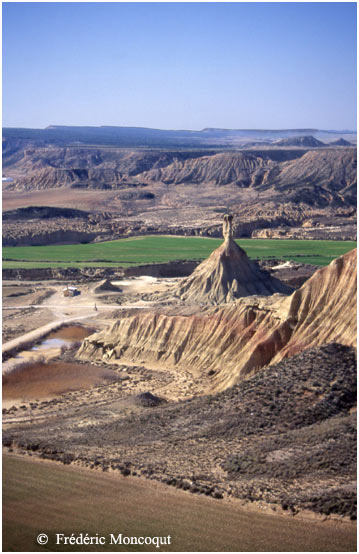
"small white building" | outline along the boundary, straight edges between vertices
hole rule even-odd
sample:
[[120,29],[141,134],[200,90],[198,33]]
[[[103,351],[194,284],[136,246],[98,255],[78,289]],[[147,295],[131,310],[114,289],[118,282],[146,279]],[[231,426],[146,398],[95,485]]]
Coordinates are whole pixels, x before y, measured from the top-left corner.
[[66,286],[63,290],[63,295],[66,297],[70,296],[72,297],[80,294],[80,291],[74,286]]

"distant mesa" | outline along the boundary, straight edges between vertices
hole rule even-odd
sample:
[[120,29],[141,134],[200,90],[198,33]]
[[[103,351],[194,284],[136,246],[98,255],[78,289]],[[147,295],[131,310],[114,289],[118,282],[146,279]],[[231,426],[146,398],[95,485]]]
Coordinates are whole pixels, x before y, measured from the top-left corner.
[[300,136],[281,139],[273,142],[273,145],[278,146],[286,146],[307,147],[311,147],[309,148],[318,147],[322,147],[326,145],[314,137],[310,135],[306,136]]
[[277,293],[290,294],[293,289],[259,268],[258,264],[250,260],[244,250],[237,245],[233,238],[233,215],[224,215],[223,228],[224,243],[211,254],[209,258],[200,264],[191,275],[183,280],[178,287],[176,293],[185,303],[198,304],[221,304],[229,302],[241,297],[256,295],[268,296]]

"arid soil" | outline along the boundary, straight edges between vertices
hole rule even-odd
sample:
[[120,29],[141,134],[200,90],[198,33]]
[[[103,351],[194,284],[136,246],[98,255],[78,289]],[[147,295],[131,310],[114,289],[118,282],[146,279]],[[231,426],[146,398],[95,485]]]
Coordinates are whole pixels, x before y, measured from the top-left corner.
[[[171,535],[171,545],[159,547],[159,551],[217,552],[290,551],[356,551],[356,535],[354,522],[304,520],[288,517],[278,517],[279,510],[265,510],[263,505],[250,510],[237,502],[219,502],[205,496],[193,496],[187,492],[152,481],[144,481],[134,477],[118,477],[118,473],[89,471],[71,466],[65,467],[29,456],[20,458],[12,454],[4,455],[3,466],[4,478],[3,551],[43,551],[43,547],[38,546],[35,539],[39,532],[46,532],[49,538],[48,551],[54,548],[55,534],[60,529],[67,536],[85,530],[92,536],[100,535],[109,539],[110,533],[136,537],[147,535],[153,537]],[[123,551],[127,547],[107,544],[103,546],[85,546],[86,551]],[[141,551],[153,551],[153,545],[141,547]],[[85,489],[89,495],[82,494]]]
[[18,282],[13,282],[3,286],[2,292],[3,302],[2,331],[3,342],[6,342],[29,331],[51,322],[53,318],[52,312],[45,308],[39,310],[34,307],[44,302],[44,300],[49,299],[54,291],[50,283],[48,287],[41,285],[32,285],[24,286]]

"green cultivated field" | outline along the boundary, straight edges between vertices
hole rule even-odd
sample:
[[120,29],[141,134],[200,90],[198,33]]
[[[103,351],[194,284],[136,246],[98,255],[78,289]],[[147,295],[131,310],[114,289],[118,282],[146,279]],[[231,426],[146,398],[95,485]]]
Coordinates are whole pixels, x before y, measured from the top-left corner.
[[[206,259],[212,251],[222,243],[222,239],[191,237],[145,236],[93,244],[17,247],[3,247],[3,268],[74,267],[101,267],[126,266],[165,262],[176,260]],[[250,257],[259,259],[274,258],[285,260],[293,260],[316,265],[326,265],[339,256],[356,247],[356,242],[352,241],[275,240],[241,239],[237,241]]]

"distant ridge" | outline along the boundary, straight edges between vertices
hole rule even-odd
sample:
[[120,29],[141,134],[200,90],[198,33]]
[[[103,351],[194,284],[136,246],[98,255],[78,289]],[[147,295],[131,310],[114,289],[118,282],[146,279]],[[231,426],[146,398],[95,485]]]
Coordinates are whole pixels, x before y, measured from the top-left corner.
[[207,127],[202,130],[170,130],[141,127],[111,126],[84,126],[50,125],[44,129],[17,128],[3,127],[3,141],[16,140],[27,141],[34,145],[39,144],[48,144],[62,146],[72,144],[97,145],[125,147],[156,147],[167,148],[171,147],[180,148],[205,147],[222,148],[239,147],[245,143],[258,140],[272,141],[312,135],[317,140],[339,139],[349,135],[355,140],[357,132],[339,131],[328,131],[316,129],[284,129],[280,130],[260,129],[224,129]]
[[[214,128],[208,127],[210,128],[204,128],[201,132],[211,132],[216,131],[229,132],[233,132],[248,133],[246,132],[255,133],[291,133],[308,134],[315,133],[319,131],[319,129],[310,128],[306,129],[234,129],[218,128]],[[350,130],[345,132],[351,132]],[[329,131],[332,132],[337,132],[335,131]]]

